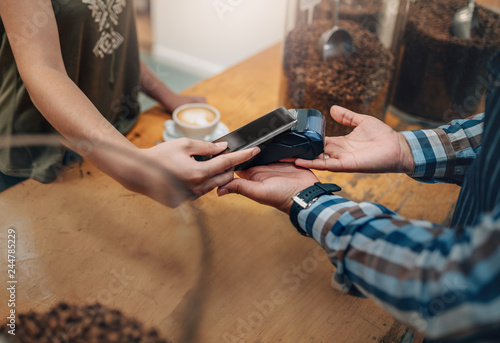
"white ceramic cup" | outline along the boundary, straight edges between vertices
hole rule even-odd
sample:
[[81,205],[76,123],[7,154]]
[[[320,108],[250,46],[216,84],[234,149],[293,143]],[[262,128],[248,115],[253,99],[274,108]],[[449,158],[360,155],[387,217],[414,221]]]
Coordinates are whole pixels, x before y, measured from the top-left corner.
[[173,119],[175,124],[175,128],[182,136],[193,139],[202,140],[206,139],[206,137],[212,134],[220,121],[220,113],[217,109],[210,105],[201,103],[191,103],[180,106],[173,111]]

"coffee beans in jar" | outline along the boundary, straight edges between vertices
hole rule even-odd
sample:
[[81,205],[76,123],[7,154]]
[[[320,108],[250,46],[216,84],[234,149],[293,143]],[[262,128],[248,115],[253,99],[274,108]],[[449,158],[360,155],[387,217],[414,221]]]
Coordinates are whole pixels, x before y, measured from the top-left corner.
[[484,110],[482,103],[487,85],[487,63],[494,53],[500,49],[500,15],[488,8],[477,5],[478,24],[471,32],[471,40],[454,37],[450,29],[453,17],[459,9],[467,6],[468,0],[418,0],[411,6],[404,36],[400,70],[392,103],[395,112],[433,126],[448,122],[455,118],[464,118]]
[[355,43],[355,52],[348,57],[340,56],[327,62],[323,61],[318,50],[318,40],[321,34],[332,26],[331,20],[316,20],[311,25],[298,27],[289,32],[284,44],[283,67],[282,100],[287,108],[313,108],[322,112],[327,119],[326,136],[344,135],[353,129],[335,123],[330,116],[330,109],[332,105],[340,105],[353,111],[372,115],[380,119],[384,119],[394,65],[393,55],[380,41],[377,36],[362,25],[348,20],[340,20],[340,27],[349,30]]
[[290,108],[313,108],[322,112],[327,120],[326,135],[333,136],[348,134],[353,129],[339,124],[330,117],[330,108],[334,105],[340,105],[353,111],[374,116],[383,120],[385,116],[393,86],[396,64],[394,56],[398,54],[408,12],[408,5],[411,0],[338,0],[338,27],[349,32],[352,38],[354,52],[347,56],[341,55],[325,62],[319,47],[319,41],[322,34],[335,26],[336,0],[288,0],[282,64],[282,79],[280,97],[281,105]]

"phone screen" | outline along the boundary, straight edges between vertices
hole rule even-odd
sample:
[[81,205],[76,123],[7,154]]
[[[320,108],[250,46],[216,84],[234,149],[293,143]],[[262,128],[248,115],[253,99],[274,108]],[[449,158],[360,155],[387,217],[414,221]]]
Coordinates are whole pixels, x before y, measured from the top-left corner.
[[215,142],[222,142],[224,141],[228,143],[228,149],[224,152],[234,152],[256,146],[278,135],[295,126],[298,120],[287,110],[283,106],[277,109],[241,127],[214,141]]

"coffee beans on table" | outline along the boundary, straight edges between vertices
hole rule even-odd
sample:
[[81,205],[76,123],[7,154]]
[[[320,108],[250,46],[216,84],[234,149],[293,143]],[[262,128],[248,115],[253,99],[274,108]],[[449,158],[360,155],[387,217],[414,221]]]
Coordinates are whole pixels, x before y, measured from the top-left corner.
[[69,305],[65,303],[61,303],[49,311],[44,313],[34,312],[29,312],[18,316],[15,335],[8,334],[8,327],[3,325],[0,329],[0,342],[3,338],[6,342],[19,343],[49,343],[59,342],[88,343],[169,343],[160,337],[156,329],[146,328],[135,319],[127,317],[117,310],[109,309],[98,304],[82,306]]

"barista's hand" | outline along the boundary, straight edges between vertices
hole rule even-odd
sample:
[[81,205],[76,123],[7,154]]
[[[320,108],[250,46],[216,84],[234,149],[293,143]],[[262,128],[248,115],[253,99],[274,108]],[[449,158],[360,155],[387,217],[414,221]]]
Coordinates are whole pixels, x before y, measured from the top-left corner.
[[130,189],[146,195],[170,207],[176,207],[189,198],[196,198],[208,192],[216,187],[225,185],[234,178],[233,167],[248,160],[259,152],[259,148],[254,148],[232,153],[224,154],[207,161],[199,162],[194,159],[192,155],[215,155],[225,150],[228,146],[225,142],[216,144],[183,138],[160,144],[148,149],[141,150],[143,162],[139,163],[135,169],[136,173],[131,175],[134,179],[125,186]]
[[256,167],[243,171],[238,172],[240,179],[235,179],[226,185],[219,188],[217,192],[220,197],[229,193],[235,193],[240,194],[260,203],[274,207],[288,214],[292,205],[292,196],[319,181],[315,175],[310,170],[297,167],[291,163],[277,163],[269,165]]
[[163,102],[162,104],[169,113],[173,113],[173,112],[176,108],[186,104],[193,103],[206,103],[206,99],[202,96],[186,96],[178,94],[172,94],[169,98],[168,96],[168,101]]
[[206,99],[202,96],[196,96],[182,95],[178,94],[168,87],[145,63],[141,61],[140,66],[140,78],[141,90],[150,97],[160,103],[168,113],[172,113],[179,106],[190,103],[206,103]]
[[330,111],[334,120],[343,125],[355,127],[351,133],[342,137],[327,137],[325,143],[325,152],[328,156],[309,161],[300,159],[296,160],[296,165],[306,168],[345,172],[365,172],[369,173],[384,172],[398,172],[411,173],[414,169],[414,159],[410,148],[405,137],[381,121],[371,116],[358,114],[338,106],[333,106]]

